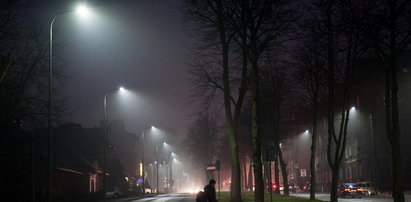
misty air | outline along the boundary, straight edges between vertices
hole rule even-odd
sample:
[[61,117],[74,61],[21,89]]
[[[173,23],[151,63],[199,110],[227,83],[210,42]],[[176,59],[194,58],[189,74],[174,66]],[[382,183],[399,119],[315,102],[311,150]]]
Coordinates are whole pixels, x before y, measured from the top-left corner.
[[238,0],[22,0],[1,0],[0,6],[0,201],[53,202],[286,202],[332,201],[363,202],[411,202],[411,69],[411,0]]

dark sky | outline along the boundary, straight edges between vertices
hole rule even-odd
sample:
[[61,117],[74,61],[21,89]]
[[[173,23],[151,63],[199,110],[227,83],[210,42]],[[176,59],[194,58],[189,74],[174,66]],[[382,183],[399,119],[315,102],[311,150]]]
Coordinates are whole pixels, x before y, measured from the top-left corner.
[[[86,19],[80,18],[74,14],[64,15],[56,21],[56,29],[65,37],[55,38],[64,44],[61,55],[64,60],[64,72],[65,76],[63,90],[64,94],[68,99],[68,109],[73,112],[67,117],[67,121],[79,123],[87,127],[97,126],[103,115],[103,96],[107,90],[123,86],[131,91],[124,94],[117,93],[110,96],[108,100],[108,120],[124,119],[128,131],[139,134],[142,128],[152,124],[162,127],[174,128],[180,133],[184,133],[189,122],[194,106],[188,105],[190,85],[185,63],[184,52],[188,40],[182,26],[179,8],[181,1],[173,0],[106,0],[104,1],[89,1],[88,3],[93,6],[93,14]],[[75,5],[76,1],[62,1],[58,3],[44,0],[36,5],[42,12],[43,17]],[[54,68],[59,68],[57,63]]]

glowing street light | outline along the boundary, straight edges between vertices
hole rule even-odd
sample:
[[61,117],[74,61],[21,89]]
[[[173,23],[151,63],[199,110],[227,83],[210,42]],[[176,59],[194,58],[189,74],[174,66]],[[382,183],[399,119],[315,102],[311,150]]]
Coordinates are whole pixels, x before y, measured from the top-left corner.
[[84,4],[78,4],[76,8],[76,12],[75,10],[76,14],[77,14],[82,17],[86,17],[90,16],[91,13],[89,8]]
[[84,4],[80,6],[78,6],[76,10],[67,10],[59,13],[53,16],[49,26],[49,64],[48,93],[49,93],[48,100],[48,133],[49,131],[48,140],[48,166],[47,181],[48,185],[47,192],[48,198],[46,199],[50,202],[52,201],[53,185],[52,172],[53,174],[53,146],[52,141],[53,143],[52,130],[52,120],[51,116],[52,112],[52,87],[53,53],[53,26],[55,21],[58,17],[68,13],[70,13],[74,12],[82,15],[87,12],[88,13],[89,13],[87,8]]
[[175,160],[176,155],[177,156],[173,151],[172,153],[173,148],[171,145],[166,142],[163,142],[165,158],[165,163],[164,161],[166,168],[165,167],[166,177],[166,187],[171,191],[173,191],[173,176],[172,165]]

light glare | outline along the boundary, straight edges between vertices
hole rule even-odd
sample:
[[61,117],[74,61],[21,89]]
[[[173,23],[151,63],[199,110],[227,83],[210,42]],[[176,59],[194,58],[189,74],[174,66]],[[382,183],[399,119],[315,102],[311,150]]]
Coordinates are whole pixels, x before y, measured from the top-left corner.
[[76,13],[79,15],[83,17],[88,17],[90,14],[90,9],[84,4],[79,4],[76,9]]

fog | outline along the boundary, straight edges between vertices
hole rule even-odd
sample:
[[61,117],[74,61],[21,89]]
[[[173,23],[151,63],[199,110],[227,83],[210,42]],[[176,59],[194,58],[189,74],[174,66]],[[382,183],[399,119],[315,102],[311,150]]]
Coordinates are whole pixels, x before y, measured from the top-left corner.
[[91,14],[86,16],[65,15],[55,23],[61,37],[54,40],[64,40],[62,51],[65,60],[60,64],[64,67],[63,95],[68,98],[68,108],[71,113],[66,117],[66,121],[76,121],[87,127],[97,126],[103,115],[103,97],[108,90],[122,86],[127,89],[127,95],[119,95],[115,93],[108,96],[107,112],[109,120],[121,119],[125,121],[126,129],[133,133],[140,133],[141,128],[152,124],[175,128],[180,133],[184,133],[186,125],[189,121],[193,106],[188,106],[189,98],[189,84],[183,57],[185,37],[183,33],[180,17],[178,12],[179,2],[159,1],[123,1],[107,2],[101,1],[92,7]]

